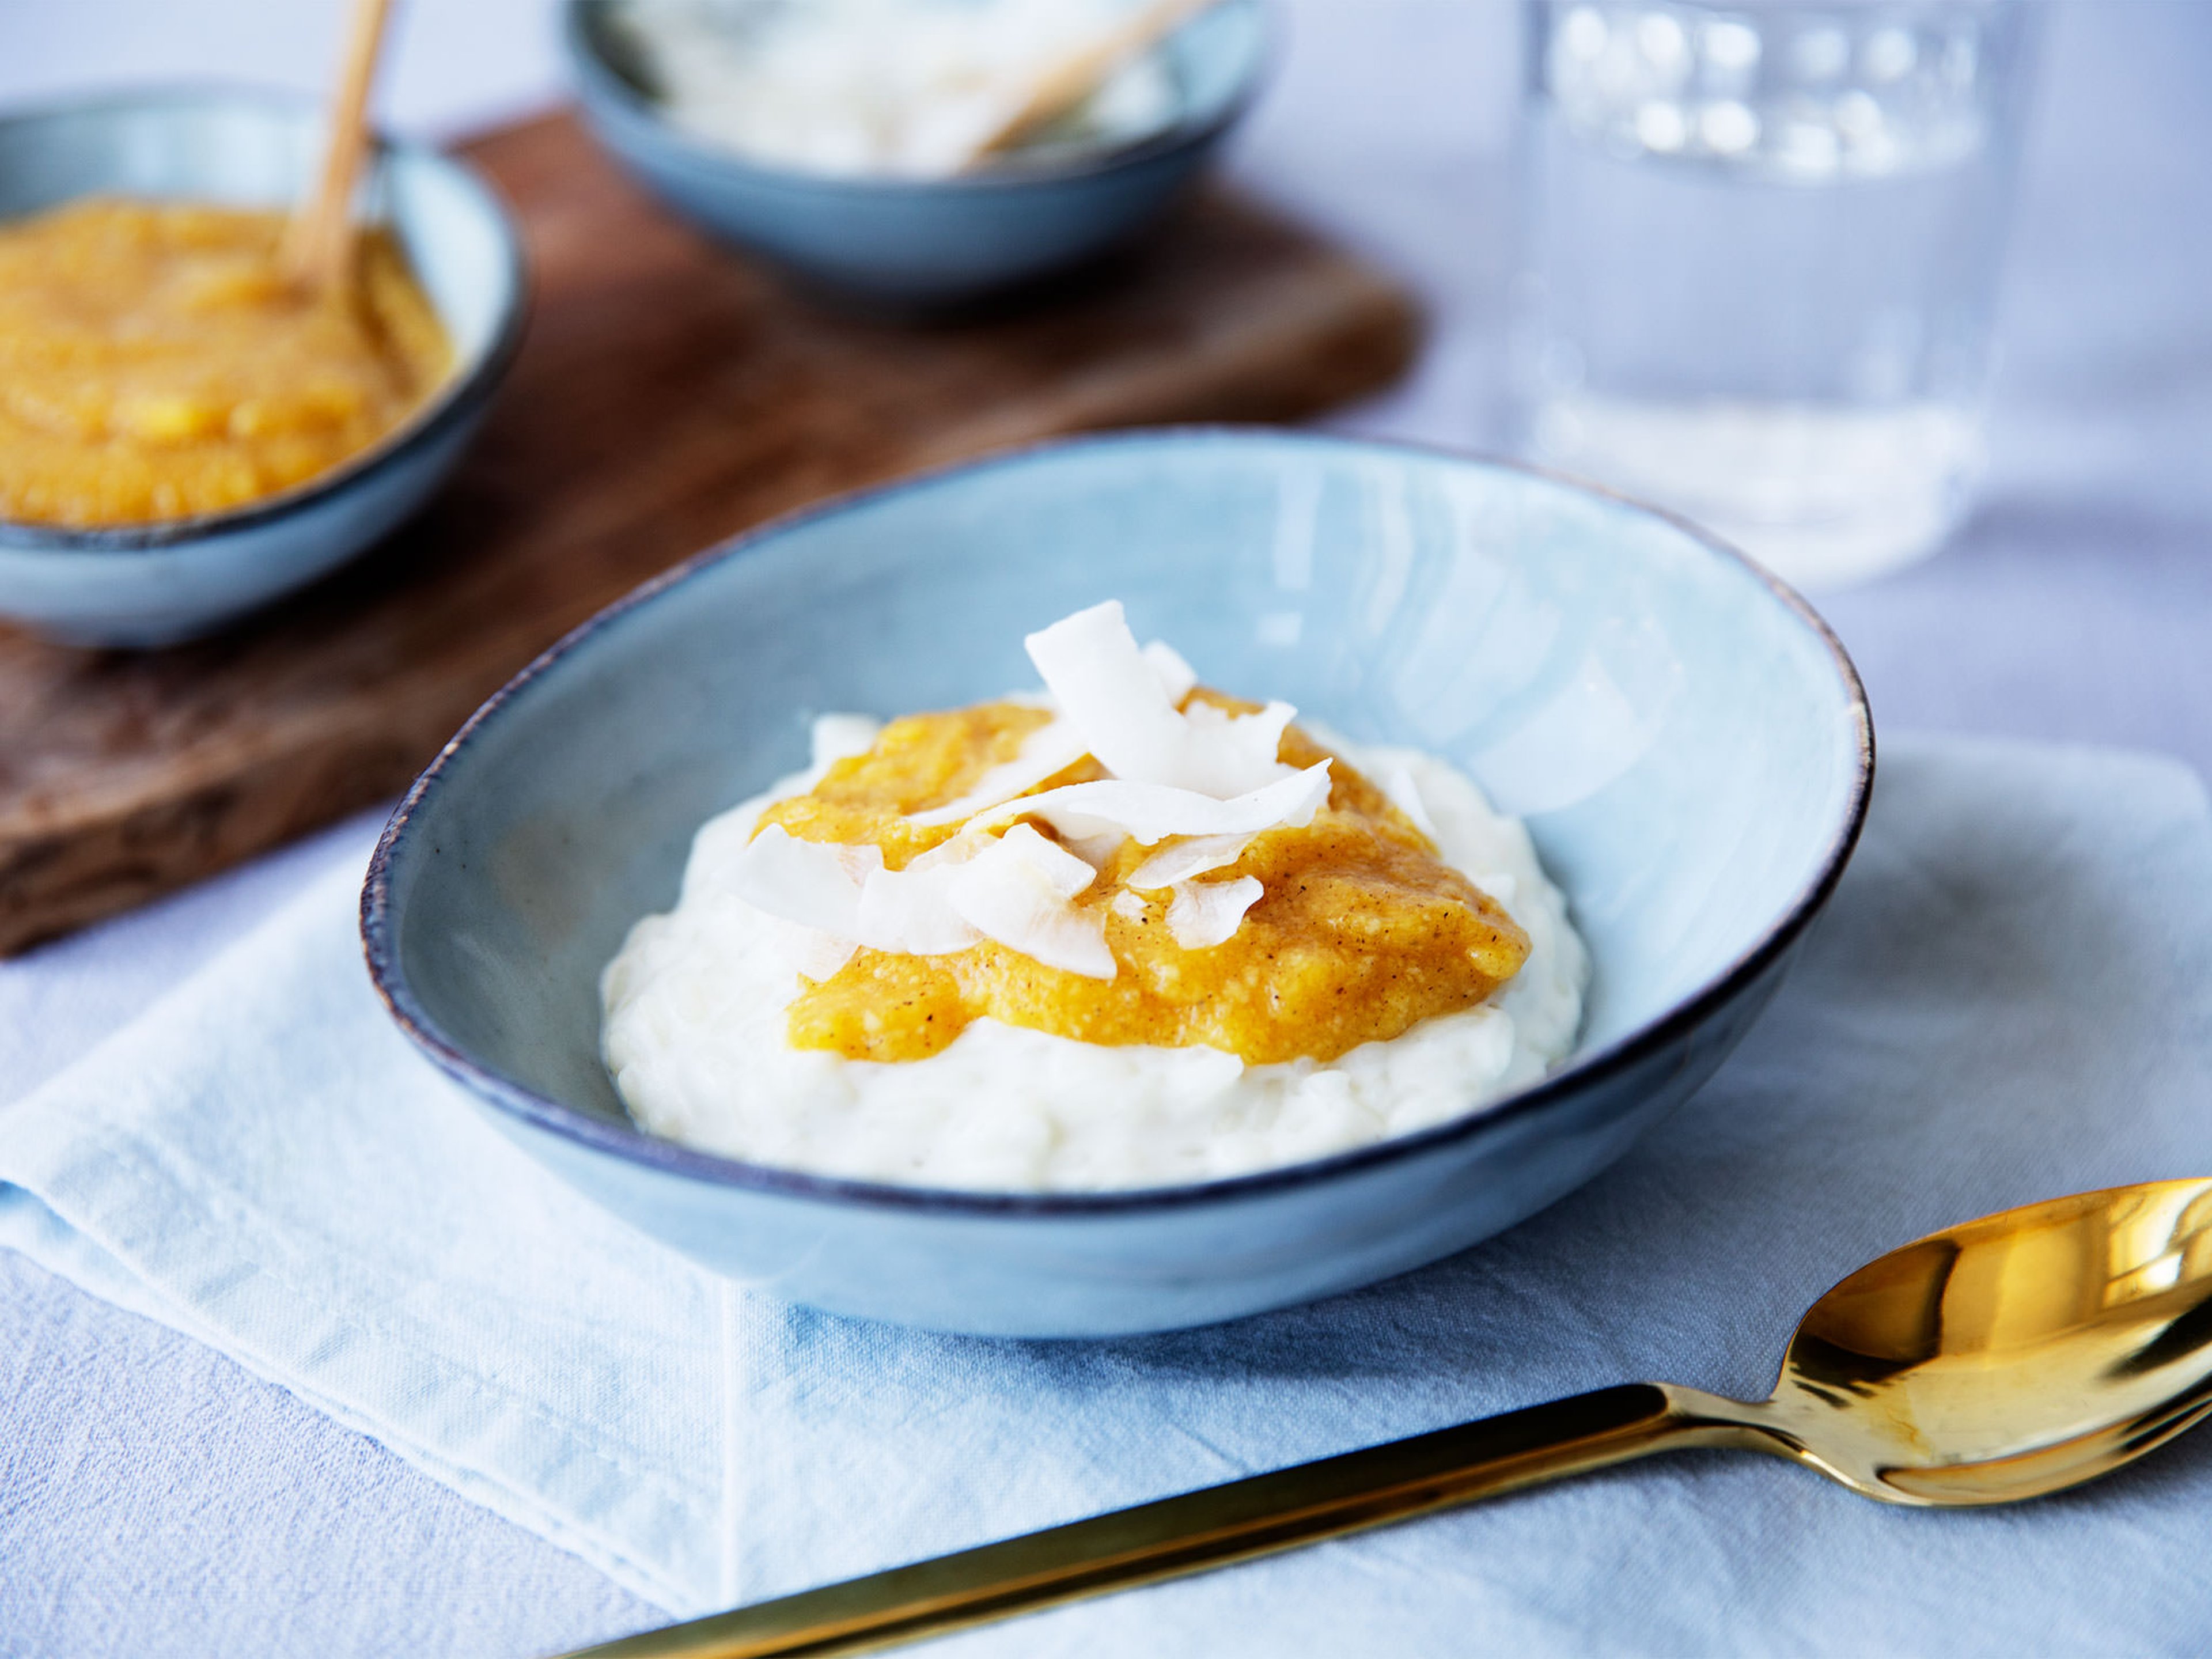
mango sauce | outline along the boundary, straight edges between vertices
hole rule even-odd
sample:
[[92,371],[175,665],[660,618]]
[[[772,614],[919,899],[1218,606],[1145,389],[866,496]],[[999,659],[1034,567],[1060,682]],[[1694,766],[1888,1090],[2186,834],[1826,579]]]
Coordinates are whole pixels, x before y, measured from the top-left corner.
[[128,525],[226,511],[307,482],[370,447],[416,412],[450,375],[454,355],[441,325],[391,237],[376,231],[362,239],[356,292],[307,297],[292,291],[279,261],[283,214],[92,198],[0,226],[0,520],[80,527]]
[[[1194,951],[1177,946],[1165,923],[1170,894],[1139,891],[1142,915],[1127,918],[1111,908],[1135,869],[1157,849],[1127,842],[1076,904],[1101,911],[1119,974],[1107,981],[1049,967],[990,940],[951,955],[924,957],[862,949],[826,981],[804,981],[788,1015],[791,1043],[877,1062],[919,1059],[940,1051],[977,1017],[1098,1044],[1205,1045],[1236,1054],[1250,1064],[1334,1058],[1362,1043],[1398,1036],[1420,1020],[1477,1006],[1518,971],[1530,948],[1527,935],[1494,901],[1438,859],[1434,844],[1373,784],[1337,757],[1328,800],[1306,828],[1269,830],[1254,839],[1237,863],[1199,879],[1259,878],[1266,890],[1225,944]],[[1050,716],[1036,708],[996,702],[891,721],[867,753],[837,763],[811,793],[771,804],[760,818],[802,840],[879,847],[894,870],[957,834],[957,825],[918,828],[906,817],[961,797]],[[1303,769],[1329,754],[1293,726],[1283,737],[1278,757]],[[1040,790],[1105,775],[1088,757],[1039,786]],[[1237,714],[1255,707],[1200,690],[1192,696]]]

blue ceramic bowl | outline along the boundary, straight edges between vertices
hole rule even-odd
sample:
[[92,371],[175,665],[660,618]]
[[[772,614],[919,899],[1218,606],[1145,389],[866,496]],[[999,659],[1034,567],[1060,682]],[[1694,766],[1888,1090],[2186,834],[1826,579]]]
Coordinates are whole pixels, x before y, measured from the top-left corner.
[[589,124],[614,155],[673,209],[718,238],[755,252],[804,277],[869,301],[897,307],[938,307],[975,298],[1076,264],[1126,238],[1161,211],[1243,114],[1261,78],[1267,54],[1266,16],[1260,0],[1229,0],[1188,23],[1162,46],[1182,97],[1182,116],[1171,127],[1141,143],[1058,159],[1014,159],[947,180],[855,178],[805,172],[750,160],[684,131],[666,119],[607,19],[607,0],[568,0],[563,33]]
[[[420,147],[383,147],[368,183],[365,210],[391,225],[454,343],[457,371],[443,392],[406,424],[344,465],[293,489],[228,512],[110,529],[76,530],[0,520],[0,613],[67,643],[153,647],[198,635],[311,580],[362,551],[416,509],[450,469],[481,419],[520,338],[526,285],[520,243],[504,209],[468,167]],[[93,193],[185,199],[250,207],[288,207],[298,199],[319,159],[320,115],[313,105],[278,93],[198,90],[120,95],[0,118],[0,220]]]
[[[1706,1079],[1758,1014],[1855,843],[1872,773],[1869,713],[1849,659],[1811,611],[1745,560],[1674,520],[1556,478],[1495,463],[1324,437],[1223,429],[1094,438],[1021,452],[846,499],[771,526],[678,568],[577,629],[487,703],[415,785],[384,833],[363,895],[368,969],[398,1023],[514,1139],[587,1194],[701,1262],[791,1300],[927,1327],[1007,1335],[1097,1335],[1190,1326],[1317,1297],[1420,1266],[1506,1228],[1589,1179]],[[671,906],[695,829],[805,758],[810,716],[836,709],[890,714],[973,702],[1031,681],[1022,633],[1108,596],[1125,599],[1138,635],[1170,639],[1212,683],[1287,700],[1355,738],[1415,744],[1451,757],[1527,821],[1591,949],[1595,968],[1579,1049],[1564,1070],[1514,1097],[1415,1135],[1295,1167],[1180,1188],[1085,1194],[1000,1194],[896,1188],[756,1167],[650,1136],[628,1120],[599,1058],[597,975],[638,916]]]

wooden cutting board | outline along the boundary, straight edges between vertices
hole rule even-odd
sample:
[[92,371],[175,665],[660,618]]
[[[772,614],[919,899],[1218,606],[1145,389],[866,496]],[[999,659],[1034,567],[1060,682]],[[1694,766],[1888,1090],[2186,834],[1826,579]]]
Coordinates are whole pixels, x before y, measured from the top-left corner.
[[504,129],[465,148],[518,210],[533,264],[533,313],[519,359],[481,438],[427,513],[349,569],[212,640],[150,654],[67,649],[0,626],[0,955],[147,900],[400,790],[483,699],[565,630],[666,565],[764,519],[825,495],[1024,441],[1090,428],[1183,420],[1269,420],[1302,416],[1385,385],[1408,362],[1419,331],[1414,307],[1392,283],[1308,233],[1228,194],[1200,195],[1139,248],[1008,313],[924,328],[833,313],[794,295],[756,266],[704,241],[628,184],[568,114]]

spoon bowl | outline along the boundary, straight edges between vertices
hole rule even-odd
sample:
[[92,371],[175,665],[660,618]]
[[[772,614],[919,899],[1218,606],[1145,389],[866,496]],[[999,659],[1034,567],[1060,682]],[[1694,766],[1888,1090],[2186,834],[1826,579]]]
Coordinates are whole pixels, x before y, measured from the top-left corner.
[[1742,1419],[1783,1440],[1785,1451],[1866,1495],[1896,1503],[1952,1505],[2006,1502],[2058,1490],[2117,1468],[2192,1425],[2212,1409],[2212,1182],[2186,1179],[2065,1197],[1968,1223],[1895,1250],[1848,1277],[1816,1302],[1792,1339],[1773,1399]]
[[1900,1504],[1955,1508],[2009,1502],[2059,1491],[2124,1466],[2212,1413],[2212,1179],[2149,1182],[2052,1200],[1972,1221],[1905,1245],[1852,1273],[1818,1299],[1797,1328],[1771,1399],[1747,1403],[1668,1383],[1625,1384],[1203,1490],[587,1649],[573,1659],[743,1659],[862,1651],[1110,1589],[1195,1571],[1662,1451],[1729,1446],[1791,1457],[1866,1496]]

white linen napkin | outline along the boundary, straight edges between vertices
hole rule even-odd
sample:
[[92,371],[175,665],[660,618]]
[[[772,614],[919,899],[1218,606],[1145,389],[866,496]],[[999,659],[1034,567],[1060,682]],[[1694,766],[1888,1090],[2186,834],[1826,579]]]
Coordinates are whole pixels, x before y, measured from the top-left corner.
[[[101,1296],[203,1339],[675,1613],[707,1610],[1591,1386],[1650,1377],[1763,1395],[1798,1312],[1844,1272],[1924,1231],[2014,1203],[2139,1178],[2212,1173],[2212,815],[2191,774],[2154,758],[2026,745],[1900,739],[1886,750],[1866,841],[1790,982],[1715,1082],[1605,1176],[1512,1232],[1435,1267],[1334,1301],[1199,1332],[1103,1344],[992,1343],[844,1321],[736,1291],[600,1214],[501,1139],[392,1030],[365,981],[355,934],[357,854],[100,1048],[0,1115],[0,1239]],[[1178,1584],[1107,1599],[955,1638],[946,1650],[982,1653],[1534,1651],[1861,1651],[1942,1644],[1954,1650],[2201,1650],[2212,1642],[2212,1585],[2193,1570],[2212,1490],[2211,1439],[2076,1494],[2008,1510],[1945,1515],[1878,1507],[1777,1462],[1725,1454],[1661,1460]]]

